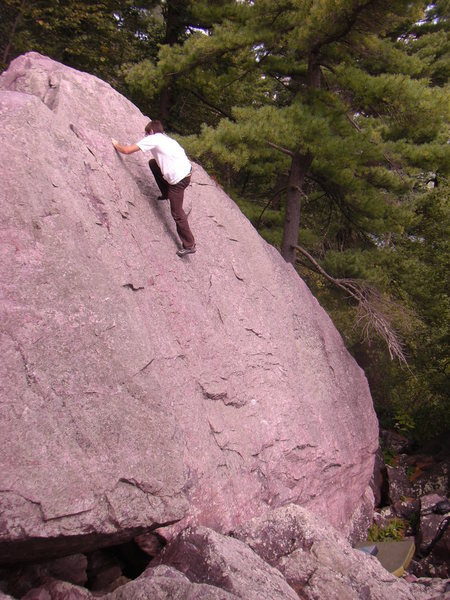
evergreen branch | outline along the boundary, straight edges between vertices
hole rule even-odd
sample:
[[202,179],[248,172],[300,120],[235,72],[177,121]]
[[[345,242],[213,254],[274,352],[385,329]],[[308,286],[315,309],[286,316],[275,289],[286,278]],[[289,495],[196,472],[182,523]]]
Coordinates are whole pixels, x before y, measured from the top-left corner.
[[[388,154],[383,151],[383,156],[386,161],[390,166],[395,173],[397,173],[402,180],[405,181],[405,177],[403,173],[398,169],[392,160],[388,155]],[[348,120],[355,129],[361,134],[362,130],[358,123],[355,122],[350,115],[347,114],[346,116]],[[379,143],[373,140],[369,140],[370,143],[374,145],[379,145]]]
[[[383,151],[383,156],[386,161],[390,166],[395,173],[397,173],[402,180],[405,181],[405,177],[402,171],[397,168],[393,161],[386,152]],[[347,114],[346,113],[346,117],[350,124],[360,133],[362,133],[362,129],[360,125],[353,119],[351,115]],[[369,140],[369,144],[370,143],[377,146],[380,144],[374,140]],[[328,90],[330,87],[325,77],[323,76]],[[376,111],[376,116],[382,120],[381,115]],[[332,68],[328,67],[332,72],[334,72]],[[323,63],[320,63],[324,66],[328,66]]]
[[264,207],[262,211],[256,221],[256,228],[258,231],[261,224],[261,220],[265,212],[270,206],[275,198],[280,194],[285,191],[286,191],[287,187],[286,186],[279,189],[276,192],[276,193],[271,196],[269,200]]
[[393,300],[388,300],[374,287],[364,282],[349,278],[335,278],[328,274],[310,254],[302,247],[295,244],[294,248],[309,260],[317,272],[334,285],[345,291],[357,304],[357,314],[356,323],[361,328],[364,341],[370,341],[372,330],[386,344],[391,360],[396,359],[407,366],[407,360],[403,348],[403,344],[386,313],[394,304]]
[[274,27],[276,20],[281,16],[282,16],[286,8],[282,7],[275,13],[275,15],[270,23],[270,27]]
[[210,102],[203,96],[197,92],[192,89],[189,89],[189,92],[198,99],[204,104],[217,113],[223,116],[224,117],[234,121],[232,115],[226,112],[220,108],[216,106]]
[[229,82],[221,88],[221,92],[222,91],[226,89],[238,81],[242,80],[244,78],[251,72],[251,69],[247,69],[240,75]]
[[344,217],[355,229],[363,239],[368,239],[364,231],[358,223],[352,216],[352,210],[347,205],[343,197],[335,191],[332,191],[320,176],[308,173],[307,178],[319,185],[326,195],[338,208]]
[[204,65],[209,65],[216,61],[220,62],[227,54],[233,54],[249,46],[248,40],[241,42],[236,42],[227,47],[216,46],[206,50],[198,51],[190,57],[191,61],[184,65],[177,65],[176,69],[167,73],[165,76],[168,79],[185,75]]
[[279,76],[269,73],[269,76],[282,86],[294,96],[293,91],[290,85],[286,84]]
[[342,14],[343,22],[337,24],[337,28],[334,32],[330,32],[327,36],[326,34],[323,39],[318,41],[311,49],[312,53],[317,53],[322,47],[339,41],[347,35],[353,28],[360,14],[365,10],[371,7],[371,5],[376,4],[375,0],[368,0],[359,6],[356,6],[353,12],[349,14]]
[[[334,206],[333,203],[328,203],[328,211],[327,222],[325,227],[323,231],[323,239],[325,240],[328,234],[330,228],[333,215],[333,210]],[[323,193],[320,197],[316,199],[316,201],[322,199],[323,197],[327,197],[327,193]]]
[[272,142],[267,141],[267,144],[272,147],[280,151],[281,152],[286,154],[292,157],[296,154],[295,153]]

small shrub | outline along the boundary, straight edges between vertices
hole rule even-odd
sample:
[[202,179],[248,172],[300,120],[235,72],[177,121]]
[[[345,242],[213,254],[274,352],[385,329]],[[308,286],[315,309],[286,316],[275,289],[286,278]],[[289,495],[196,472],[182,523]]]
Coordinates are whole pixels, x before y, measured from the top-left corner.
[[412,482],[414,481],[413,476],[414,476],[416,472],[416,468],[417,467],[410,465],[406,467],[406,474],[409,481]]
[[404,520],[397,518],[395,518],[390,521],[388,525],[384,527],[381,527],[376,524],[372,525],[368,533],[368,540],[372,542],[380,542],[392,540],[397,541],[404,539],[406,524]]
[[396,455],[392,450],[387,448],[383,448],[382,450],[383,458],[385,464],[390,466],[394,466],[395,462]]

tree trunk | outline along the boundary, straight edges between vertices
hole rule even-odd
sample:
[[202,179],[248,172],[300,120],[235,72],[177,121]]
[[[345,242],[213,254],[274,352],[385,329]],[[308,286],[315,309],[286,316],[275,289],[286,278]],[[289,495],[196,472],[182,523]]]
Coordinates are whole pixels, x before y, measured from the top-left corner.
[[[292,161],[289,175],[283,236],[281,248],[281,254],[286,261],[294,265],[296,257],[295,247],[298,243],[298,238],[300,221],[301,203],[301,199],[304,194],[302,188],[313,158],[309,153],[303,154],[296,152],[292,157]],[[320,64],[317,53],[314,52],[310,54],[308,62],[307,85],[310,88],[320,89],[321,85],[321,73]]]
[[2,64],[7,68],[9,60],[9,55],[13,42],[14,37],[16,33],[17,28],[21,19],[22,19],[26,3],[25,0],[22,0],[19,10],[18,14],[17,14],[12,26],[9,36],[2,58]]
[[159,101],[159,113],[158,118],[165,124],[167,123],[169,115],[169,111],[171,103],[170,92],[169,87],[167,84],[161,91]]
[[[179,0],[169,0],[163,13],[165,19],[166,31],[164,44],[172,46],[180,42],[181,37],[184,31],[186,23],[183,14],[183,7],[184,3]],[[171,85],[169,81],[161,91],[159,102],[159,119],[165,122],[168,120],[172,103]]]
[[298,153],[293,154],[289,176],[284,224],[281,254],[286,261],[295,265],[296,252],[295,247],[298,243],[300,219],[302,191],[302,187],[307,173],[313,158],[309,155],[302,155]]

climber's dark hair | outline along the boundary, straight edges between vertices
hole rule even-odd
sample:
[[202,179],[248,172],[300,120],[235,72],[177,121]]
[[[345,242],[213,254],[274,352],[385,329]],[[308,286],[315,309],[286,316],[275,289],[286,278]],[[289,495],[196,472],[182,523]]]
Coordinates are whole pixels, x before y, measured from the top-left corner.
[[148,123],[145,128],[145,132],[149,135],[152,130],[153,132],[154,133],[164,133],[164,131],[163,124],[158,120],[153,120]]

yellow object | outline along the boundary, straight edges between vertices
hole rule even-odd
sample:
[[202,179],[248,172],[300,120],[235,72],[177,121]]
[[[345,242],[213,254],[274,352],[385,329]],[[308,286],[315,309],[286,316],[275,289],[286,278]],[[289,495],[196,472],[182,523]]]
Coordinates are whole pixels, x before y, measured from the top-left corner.
[[358,548],[376,546],[376,552],[375,556],[386,570],[398,577],[402,577],[409,565],[415,553],[415,546],[413,538],[400,541],[390,541],[373,543],[368,541],[357,545]]

